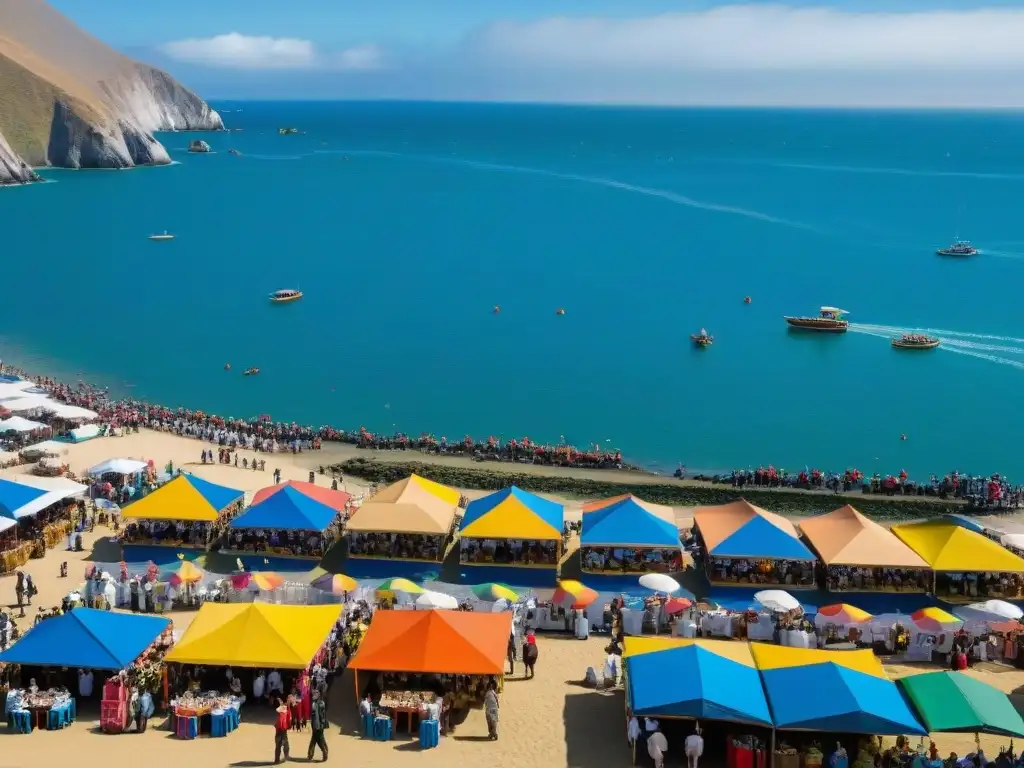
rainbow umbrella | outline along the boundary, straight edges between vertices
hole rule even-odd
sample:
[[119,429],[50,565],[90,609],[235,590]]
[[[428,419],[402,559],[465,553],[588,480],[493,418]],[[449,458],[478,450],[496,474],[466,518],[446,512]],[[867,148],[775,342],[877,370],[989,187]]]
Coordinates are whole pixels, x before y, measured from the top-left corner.
[[826,618],[830,624],[841,625],[860,623],[868,621],[872,618],[871,614],[854,606],[843,603],[819,607],[818,614]]
[[358,586],[357,581],[350,577],[343,574],[335,574],[327,573],[313,580],[310,585],[315,588],[328,592],[334,595],[343,595],[347,593],[355,591]]
[[494,602],[498,600],[506,600],[510,602],[516,602],[519,598],[518,594],[506,585],[498,583],[485,583],[473,586],[471,590],[476,597],[482,600]]
[[963,624],[962,620],[951,614],[937,607],[932,606],[917,611],[911,614],[911,620],[921,629],[933,633],[955,628]]
[[561,580],[551,600],[560,607],[579,609],[586,608],[598,598],[598,593],[575,580]]
[[400,592],[408,594],[422,594],[425,590],[406,578],[393,578],[383,582],[377,587],[376,594],[379,597],[393,597],[395,592]]
[[200,582],[205,575],[204,571],[195,565],[190,561],[183,560],[177,568],[166,576],[167,580],[174,586],[184,583],[186,584]]
[[246,572],[241,574],[237,574],[231,577],[232,586],[239,590],[248,587],[253,587],[260,590],[269,591],[276,589],[284,585],[285,581],[284,577],[275,572],[258,572]]

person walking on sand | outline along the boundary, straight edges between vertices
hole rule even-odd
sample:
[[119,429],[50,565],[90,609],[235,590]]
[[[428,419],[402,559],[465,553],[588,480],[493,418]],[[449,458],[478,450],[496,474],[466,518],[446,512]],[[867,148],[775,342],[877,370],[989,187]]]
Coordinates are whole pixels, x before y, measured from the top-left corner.
[[510,676],[514,674],[514,668],[516,653],[516,648],[515,635],[514,632],[510,634],[507,647],[507,658],[509,665],[509,671],[508,673]]
[[312,693],[311,718],[310,718],[312,732],[307,755],[309,763],[313,761],[315,748],[319,747],[322,753],[322,762],[326,762],[328,757],[328,749],[325,737],[325,730],[329,727],[325,703],[322,698],[319,690],[315,689]]
[[525,668],[525,679],[533,679],[535,664],[539,655],[539,649],[536,643],[536,638],[532,629],[529,629],[524,640],[522,655],[523,661]]
[[280,698],[274,698],[278,705],[276,709],[274,763],[280,764],[282,752],[285,760],[289,760],[290,749],[288,737],[288,733],[291,722],[289,709],[285,701]]
[[485,694],[483,703],[488,730],[488,736],[490,740],[498,740],[499,718],[499,702],[495,682],[491,681]]

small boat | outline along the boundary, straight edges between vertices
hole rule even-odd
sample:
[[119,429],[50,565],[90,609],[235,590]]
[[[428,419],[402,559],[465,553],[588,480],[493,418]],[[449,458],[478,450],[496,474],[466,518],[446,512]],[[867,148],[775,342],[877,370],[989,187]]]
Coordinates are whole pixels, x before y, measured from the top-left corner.
[[747,304],[751,304],[752,300],[750,296],[746,296],[744,299],[744,303]]
[[941,344],[941,339],[921,334],[904,334],[899,338],[895,338],[891,340],[892,346],[898,349],[933,349],[937,347]]
[[970,242],[956,239],[950,246],[936,250],[936,254],[942,256],[946,256],[963,257],[977,255],[979,252]]
[[230,148],[228,151],[230,155],[231,154],[237,156],[241,156],[242,153],[238,150],[234,148]]
[[269,298],[271,302],[282,303],[297,301],[303,297],[303,293],[299,290],[295,289],[282,289],[270,294]]
[[843,315],[848,314],[846,310],[828,306],[824,306],[820,308],[818,317],[784,317],[785,321],[793,328],[838,333],[846,332],[848,328],[848,321],[844,319]]
[[555,314],[558,316],[563,316],[567,313],[566,312],[564,308],[561,308],[557,309]]
[[165,230],[162,234],[154,234],[150,235],[148,239],[152,241],[167,241],[175,239],[175,235],[169,233]]
[[690,338],[698,348],[706,348],[712,345],[713,341],[713,337],[709,335],[706,330],[702,328],[699,334],[691,334]]
[[260,371],[258,367],[253,367],[246,369],[243,373],[244,376],[250,376],[259,374]]
[[492,310],[493,314],[499,314],[501,310],[500,305],[495,305]]
[[278,129],[278,135],[290,135],[298,133],[298,129],[293,127],[282,127]]

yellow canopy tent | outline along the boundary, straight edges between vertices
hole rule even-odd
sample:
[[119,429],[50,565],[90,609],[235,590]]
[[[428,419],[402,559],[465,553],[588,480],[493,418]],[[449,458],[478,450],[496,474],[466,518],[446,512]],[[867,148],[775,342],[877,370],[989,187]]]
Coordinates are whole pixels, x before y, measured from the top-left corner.
[[125,518],[135,519],[215,522],[223,511],[244,496],[243,492],[217,485],[190,475],[180,475],[152,493],[126,507],[123,514]]
[[443,535],[449,532],[461,495],[458,490],[434,482],[414,474],[409,477],[388,486],[374,494],[355,511],[346,525],[346,532],[377,532]]
[[966,529],[961,526],[940,521],[927,521],[918,523],[896,526],[891,529],[893,533],[926,561],[932,570],[939,572],[991,572],[1024,573],[1024,560],[983,535]]
[[341,611],[340,605],[309,606],[264,604],[260,603],[232,604],[205,602],[181,639],[165,657],[166,661],[180,663],[302,669],[308,665],[327,638]]

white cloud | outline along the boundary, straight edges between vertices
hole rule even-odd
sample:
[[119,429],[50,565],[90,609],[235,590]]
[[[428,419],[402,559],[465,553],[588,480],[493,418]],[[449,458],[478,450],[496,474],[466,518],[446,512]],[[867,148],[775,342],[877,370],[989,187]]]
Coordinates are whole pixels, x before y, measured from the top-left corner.
[[234,32],[207,38],[192,38],[166,43],[160,49],[168,56],[181,61],[218,67],[245,69],[299,69],[313,67],[317,60],[317,50],[312,41],[292,38],[275,38],[267,36],[249,36]]
[[347,71],[371,71],[385,68],[385,58],[382,50],[377,45],[367,44],[345,49],[337,55],[336,59],[338,68]]
[[533,22],[498,22],[485,27],[467,41],[467,51],[492,67],[625,73],[633,72],[748,71],[972,71],[1017,70],[1024,68],[1024,9],[1016,8],[894,13],[845,11],[840,9],[747,4],[629,19],[556,17]]

